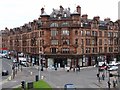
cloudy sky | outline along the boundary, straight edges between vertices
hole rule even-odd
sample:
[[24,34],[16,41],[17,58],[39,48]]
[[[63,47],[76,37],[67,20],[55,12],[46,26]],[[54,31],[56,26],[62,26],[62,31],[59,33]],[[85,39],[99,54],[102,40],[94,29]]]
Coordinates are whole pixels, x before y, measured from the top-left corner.
[[93,18],[95,16],[100,16],[100,19],[103,20],[107,17],[111,18],[112,21],[116,21],[118,18],[118,3],[120,0],[0,0],[0,30],[4,30],[5,27],[11,28],[20,27],[18,26],[23,26],[24,24],[34,20],[35,19],[37,19],[40,15],[41,11],[40,11],[42,7],[45,7],[45,10],[47,14],[49,14],[51,13],[53,8],[58,9],[61,4],[64,8],[66,8],[70,7],[72,13],[75,10],[77,5],[80,5],[81,7],[81,13],[84,14],[88,14],[88,18]]

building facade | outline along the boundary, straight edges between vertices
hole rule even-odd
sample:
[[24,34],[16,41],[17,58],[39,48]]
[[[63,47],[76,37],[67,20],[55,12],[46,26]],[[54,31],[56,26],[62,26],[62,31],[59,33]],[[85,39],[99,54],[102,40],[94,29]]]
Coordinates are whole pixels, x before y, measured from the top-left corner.
[[46,14],[46,13],[43,7],[41,10],[41,14],[40,16],[37,20],[33,20],[33,22],[30,22],[19,27],[11,29],[6,28],[2,34],[2,47],[6,47],[11,51],[23,52],[24,54],[30,62],[34,62],[36,64],[40,63],[39,62],[39,58],[42,57],[41,61],[42,65],[46,67],[55,66],[60,67],[69,66],[74,67],[78,65],[83,66],[90,66],[95,64],[99,61],[105,61],[109,62],[111,60],[118,60],[119,55],[118,50],[119,43],[118,34],[119,26],[118,21],[114,22],[109,19],[111,18],[107,18],[103,21],[99,19],[101,18],[98,16],[93,17],[93,19],[88,19],[88,15],[87,14],[81,15],[81,7],[79,6],[78,5],[73,13],[71,13],[70,8],[63,8],[61,5],[59,9],[53,9],[52,13],[50,15]]

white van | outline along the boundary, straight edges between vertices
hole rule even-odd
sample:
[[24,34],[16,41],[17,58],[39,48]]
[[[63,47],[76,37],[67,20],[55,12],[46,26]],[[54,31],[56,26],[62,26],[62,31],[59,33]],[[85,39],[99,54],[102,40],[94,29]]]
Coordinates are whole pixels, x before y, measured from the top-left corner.
[[20,63],[26,67],[28,67],[27,59],[24,57],[19,57],[19,61],[22,62]]

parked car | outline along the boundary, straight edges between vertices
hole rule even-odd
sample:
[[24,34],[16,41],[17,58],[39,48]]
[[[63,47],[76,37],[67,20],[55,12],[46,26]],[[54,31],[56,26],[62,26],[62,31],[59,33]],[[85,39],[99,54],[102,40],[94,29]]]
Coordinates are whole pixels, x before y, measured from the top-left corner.
[[27,61],[21,61],[21,65],[22,65],[26,67],[30,66],[29,65]]
[[64,90],[76,90],[75,86],[72,84],[65,84],[64,86]]
[[12,58],[8,55],[7,54],[7,59],[11,59]]
[[5,53],[0,53],[0,57],[4,58],[6,55]]
[[18,61],[16,59],[12,59],[14,64],[15,63]]
[[115,61],[112,61],[108,64],[111,65],[117,65],[119,64]]
[[7,76],[9,74],[8,70],[2,70],[2,76]]

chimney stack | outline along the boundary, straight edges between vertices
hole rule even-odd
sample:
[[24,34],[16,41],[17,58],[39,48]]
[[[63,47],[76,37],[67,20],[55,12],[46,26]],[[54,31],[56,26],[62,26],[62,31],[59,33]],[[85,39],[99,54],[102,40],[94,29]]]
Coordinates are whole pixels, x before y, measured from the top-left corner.
[[41,16],[44,12],[44,8],[41,8]]
[[96,16],[92,19],[99,21],[100,19],[100,17],[98,16]]
[[63,5],[60,5],[60,10],[64,10],[65,9],[61,6]]
[[79,5],[76,7],[76,11],[80,14],[81,14],[81,7]]
[[83,14],[82,17],[83,20],[85,20],[89,17],[88,16],[87,14]]
[[111,19],[109,18],[105,18],[104,21],[109,22],[110,22]]

